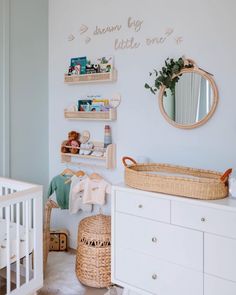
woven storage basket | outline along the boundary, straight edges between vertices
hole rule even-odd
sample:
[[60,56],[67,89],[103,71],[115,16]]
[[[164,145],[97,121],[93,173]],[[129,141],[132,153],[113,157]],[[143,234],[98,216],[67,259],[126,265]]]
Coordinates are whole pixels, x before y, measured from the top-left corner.
[[[123,157],[123,163],[125,167],[125,182],[127,185],[138,189],[175,195],[198,199],[207,200],[221,199],[228,196],[228,178],[233,169],[228,169],[224,174],[217,172],[208,170],[196,169],[187,167],[164,164],[137,164],[136,161],[129,157]],[[126,160],[130,160],[133,164],[127,166]]]
[[83,219],[80,223],[78,230],[78,246],[76,260],[76,273],[77,277],[82,284],[92,287],[101,288],[107,287],[111,285],[111,217],[100,214],[99,215],[88,217]]

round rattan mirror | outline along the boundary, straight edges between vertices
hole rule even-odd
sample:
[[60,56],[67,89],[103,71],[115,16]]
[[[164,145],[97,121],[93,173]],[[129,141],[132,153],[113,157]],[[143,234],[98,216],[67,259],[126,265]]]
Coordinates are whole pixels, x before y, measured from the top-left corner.
[[183,68],[178,75],[179,79],[175,86],[175,88],[172,92],[167,88],[164,85],[160,87],[159,96],[159,104],[161,112],[164,117],[169,123],[178,128],[186,129],[190,129],[198,127],[206,123],[212,116],[216,108],[218,101],[218,92],[216,84],[213,78],[213,75],[199,68],[195,65],[191,68]]

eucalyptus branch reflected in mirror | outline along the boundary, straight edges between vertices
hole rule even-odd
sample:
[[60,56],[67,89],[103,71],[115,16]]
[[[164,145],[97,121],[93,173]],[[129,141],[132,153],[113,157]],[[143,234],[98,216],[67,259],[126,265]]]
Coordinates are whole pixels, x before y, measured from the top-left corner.
[[[155,81],[155,87],[151,87],[147,85],[144,86],[152,91],[151,92],[155,94],[159,88],[159,104],[161,112],[167,121],[175,127],[186,129],[192,129],[204,124],[213,114],[216,108],[218,100],[218,91],[214,80],[211,74],[197,67],[193,60],[186,60],[181,70],[177,73],[169,73],[172,82],[169,82],[160,77],[169,70],[162,69]],[[186,63],[187,64],[192,66],[185,67]]]
[[199,74],[194,72],[182,74],[178,82],[176,83],[175,88],[173,94],[169,89],[166,91],[167,95],[163,100],[163,108],[168,117],[178,124],[185,125],[189,125],[197,123],[206,117],[212,108],[214,96],[213,90],[209,80]]

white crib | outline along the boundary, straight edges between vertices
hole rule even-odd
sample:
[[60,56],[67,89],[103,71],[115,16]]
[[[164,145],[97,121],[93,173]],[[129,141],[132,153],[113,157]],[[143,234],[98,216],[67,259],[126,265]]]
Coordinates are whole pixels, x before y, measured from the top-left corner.
[[23,295],[29,295],[33,294],[43,286],[43,258],[42,254],[43,250],[42,231],[42,187],[5,178],[0,178],[0,294]]

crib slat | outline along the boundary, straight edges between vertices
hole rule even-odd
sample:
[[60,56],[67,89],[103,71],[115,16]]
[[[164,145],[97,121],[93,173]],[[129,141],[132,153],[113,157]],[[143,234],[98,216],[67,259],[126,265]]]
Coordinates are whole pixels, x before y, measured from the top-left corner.
[[17,289],[20,288],[20,203],[17,203],[16,206],[16,287]]
[[[10,205],[10,221],[13,222],[14,212],[13,205]],[[11,188],[7,188],[7,193],[8,195],[12,193],[12,192]]]
[[[3,219],[5,239],[4,248],[5,254],[3,268],[4,266],[4,277],[6,281],[5,295],[15,294],[20,295],[31,293],[37,289],[40,289],[43,284],[42,257],[42,188],[39,186],[18,182],[10,179],[0,178],[0,218]],[[31,266],[31,252],[34,253],[34,259],[32,259],[33,266]],[[23,238],[21,231],[25,232]],[[35,239],[31,240],[31,235]],[[20,264],[23,260],[24,264]]]
[[[5,194],[5,188],[6,187],[2,186],[1,191],[1,195],[4,196]],[[3,208],[0,208],[0,218],[3,218]]]
[[11,271],[10,266],[11,268],[10,259],[10,250],[11,252],[10,245],[10,207],[8,206],[7,205],[6,210],[6,243],[7,265],[7,294],[10,294],[11,290]]
[[42,251],[42,247],[39,241],[42,241],[42,203],[40,199],[38,198],[34,198],[33,207],[33,214],[34,234],[34,254],[35,252],[34,259],[34,279],[39,280],[37,279],[42,279],[43,281],[43,271],[42,266],[43,266],[42,262],[43,260]]
[[13,222],[14,222],[14,205],[10,205],[10,221]]
[[29,202],[29,227],[31,230],[33,226],[32,225],[32,200],[34,199],[30,199]]
[[25,249],[26,265],[26,283],[30,282],[29,281],[29,200],[27,200],[23,203],[25,203],[25,215],[26,213],[25,220],[26,224],[25,225],[26,236],[25,245]]
[[26,222],[26,213],[25,210],[26,212],[25,207],[25,202],[23,202],[22,205],[22,225],[25,226]]

